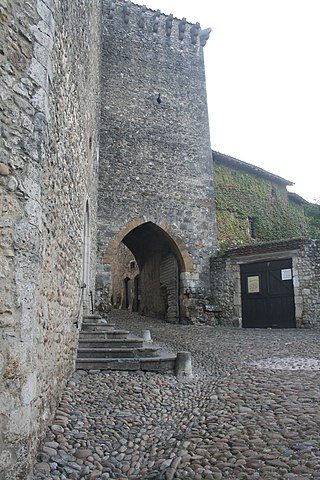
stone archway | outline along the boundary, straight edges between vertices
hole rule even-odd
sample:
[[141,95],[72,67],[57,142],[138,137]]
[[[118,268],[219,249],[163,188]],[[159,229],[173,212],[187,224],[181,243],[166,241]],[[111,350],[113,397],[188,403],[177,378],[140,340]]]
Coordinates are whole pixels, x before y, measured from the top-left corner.
[[[177,322],[184,314],[182,306],[182,286],[180,282],[181,273],[186,271],[186,265],[180,249],[170,235],[162,228],[152,222],[144,222],[125,233],[119,242],[117,252],[112,261],[113,282],[112,286],[113,298],[119,296],[116,285],[119,277],[126,278],[132,278],[132,302],[121,302],[122,307],[138,311],[144,315],[165,319],[170,322]],[[137,265],[132,272],[132,265],[135,261]],[[132,258],[128,258],[128,251],[132,254]]]

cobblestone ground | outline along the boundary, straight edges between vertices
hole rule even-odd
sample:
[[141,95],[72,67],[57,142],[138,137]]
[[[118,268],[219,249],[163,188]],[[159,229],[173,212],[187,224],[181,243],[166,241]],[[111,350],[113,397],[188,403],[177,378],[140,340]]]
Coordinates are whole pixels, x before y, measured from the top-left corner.
[[180,383],[174,376],[139,372],[76,372],[68,383],[55,419],[39,452],[34,479],[60,480],[71,479],[199,479],[320,479],[320,332],[307,330],[248,330],[220,327],[170,325],[160,321],[124,312],[114,311],[108,317],[120,327],[125,327],[138,334],[143,330],[150,329],[155,342],[172,351],[187,350],[192,352],[194,379]]

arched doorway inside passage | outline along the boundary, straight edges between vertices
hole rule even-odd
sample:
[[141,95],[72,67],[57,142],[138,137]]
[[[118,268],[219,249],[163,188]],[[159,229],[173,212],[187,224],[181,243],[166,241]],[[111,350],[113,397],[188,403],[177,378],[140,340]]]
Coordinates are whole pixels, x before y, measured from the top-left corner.
[[186,271],[186,267],[182,252],[170,234],[162,228],[149,220],[135,227],[125,234],[119,243],[117,251],[112,261],[111,274],[112,281],[111,290],[111,298],[113,306],[117,308],[127,308],[132,311],[137,311],[144,315],[164,319],[169,322],[179,322],[183,313],[181,307],[181,292],[180,277],[181,273]]

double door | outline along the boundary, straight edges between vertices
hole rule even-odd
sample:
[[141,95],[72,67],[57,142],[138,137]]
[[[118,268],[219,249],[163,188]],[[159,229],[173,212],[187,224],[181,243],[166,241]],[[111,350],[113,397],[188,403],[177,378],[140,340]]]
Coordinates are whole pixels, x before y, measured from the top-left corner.
[[282,260],[267,261],[241,265],[240,269],[241,273],[242,318],[242,326],[245,328],[293,328],[296,326],[295,317],[294,294],[292,272],[292,259],[280,259]]

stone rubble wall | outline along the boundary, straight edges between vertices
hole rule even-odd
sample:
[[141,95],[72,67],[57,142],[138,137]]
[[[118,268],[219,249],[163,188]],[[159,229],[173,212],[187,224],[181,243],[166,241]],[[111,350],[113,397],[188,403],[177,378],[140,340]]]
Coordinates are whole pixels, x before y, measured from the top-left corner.
[[[223,255],[211,258],[211,277],[212,301],[218,322],[224,325],[230,325],[241,326],[242,319],[241,310],[240,266],[237,260],[241,257],[241,263],[245,262],[262,261],[273,258],[279,253],[282,258],[292,258],[293,279],[296,323],[297,327],[308,328],[320,328],[320,240],[301,240],[294,239],[244,247],[229,250]],[[253,257],[259,253],[259,260]]]
[[93,186],[96,180],[98,141],[97,135],[99,82],[100,18],[99,0],[94,0],[89,4],[84,0],[1,0],[0,5],[1,35],[0,39],[1,73],[0,96],[1,101],[0,188],[0,336],[0,478],[6,480],[27,479],[38,443],[52,417],[66,381],[73,370],[78,333],[76,323],[79,314],[81,290],[79,286],[82,265],[85,206],[88,200],[91,219],[91,285],[94,279],[96,194]]
[[101,130],[98,231],[98,288],[110,285],[110,262],[104,260],[109,245],[122,229],[137,219],[142,218],[159,226],[168,225],[174,234],[185,245],[192,260],[193,266],[182,279],[187,291],[189,276],[193,292],[208,290],[209,280],[209,258],[216,250],[212,165],[202,44],[206,43],[197,26],[133,4],[129,6],[120,0],[114,2],[104,1],[103,20]]
[[237,322],[235,303],[235,288],[234,273],[235,267],[232,262],[231,259],[224,256],[211,257],[211,276],[212,298],[212,310],[217,323],[230,326]]
[[296,306],[296,313],[301,319],[301,326],[308,327],[315,327],[320,328],[320,239],[311,240],[304,243],[297,257],[293,262],[293,268],[294,272],[297,272],[297,279],[294,278],[294,282]]

